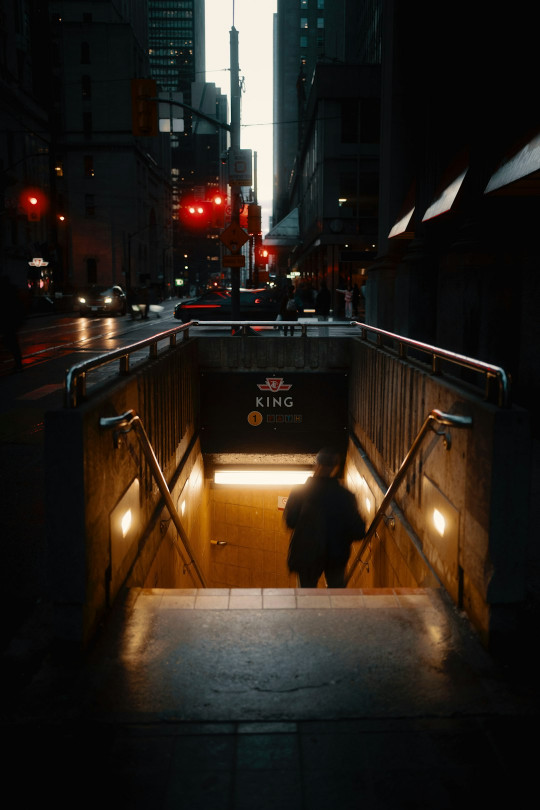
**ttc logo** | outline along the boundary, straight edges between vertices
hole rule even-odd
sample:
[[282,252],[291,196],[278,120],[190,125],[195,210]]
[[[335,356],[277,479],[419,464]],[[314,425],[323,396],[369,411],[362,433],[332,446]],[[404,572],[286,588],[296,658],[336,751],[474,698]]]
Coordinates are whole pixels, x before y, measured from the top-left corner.
[[287,391],[291,389],[292,385],[290,384],[285,384],[283,381],[284,378],[274,377],[268,378],[267,376],[265,384],[258,384],[259,390],[264,391],[271,391],[276,394],[279,391]]

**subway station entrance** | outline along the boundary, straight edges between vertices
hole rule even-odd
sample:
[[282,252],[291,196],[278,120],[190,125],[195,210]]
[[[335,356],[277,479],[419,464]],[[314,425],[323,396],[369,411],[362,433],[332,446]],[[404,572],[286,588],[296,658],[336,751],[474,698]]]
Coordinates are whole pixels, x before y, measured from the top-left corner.
[[[281,517],[291,486],[290,473],[308,474],[320,447],[332,445],[343,453],[342,479],[355,495],[369,535],[352,553],[348,588],[393,588],[442,587],[458,610],[464,610],[487,647],[522,598],[527,488],[524,460],[528,449],[528,416],[512,406],[504,370],[357,323],[349,337],[256,335],[250,327],[223,334],[196,336],[196,323],[162,333],[125,351],[120,349],[71,369],[66,376],[66,408],[47,414],[46,431],[50,489],[48,522],[53,561],[52,572],[61,627],[85,644],[125,588],[295,588],[296,582],[285,566],[289,538]],[[90,385],[92,373],[118,362],[117,380]],[[142,348],[149,354],[136,366],[132,359]],[[229,477],[244,473],[243,484]]]
[[[54,656],[25,694],[24,724],[15,723],[9,752],[32,764],[33,779],[23,781],[22,795],[36,799],[53,780],[58,801],[67,805],[82,787],[88,800],[107,800],[119,807],[295,807],[452,808],[466,796],[478,801],[521,801],[530,795],[534,771],[529,732],[539,713],[534,666],[506,669],[490,651],[519,600],[522,571],[519,514],[525,495],[517,470],[528,445],[526,416],[510,406],[504,381],[493,368],[460,367],[399,341],[376,333],[333,338],[236,336],[198,337],[184,327],[145,347],[149,354],[137,367],[132,356],[104,357],[67,373],[65,408],[46,415],[49,522],[58,647],[76,646],[78,657]],[[308,472],[321,445],[340,445],[344,455],[343,477],[373,533],[354,553],[359,559],[345,589],[298,589],[285,567],[288,538],[280,517],[290,486],[288,472]],[[119,378],[99,381],[100,368],[119,362]],[[249,483],[223,482],[222,475],[241,472]],[[279,476],[262,484],[254,481],[262,472]]]

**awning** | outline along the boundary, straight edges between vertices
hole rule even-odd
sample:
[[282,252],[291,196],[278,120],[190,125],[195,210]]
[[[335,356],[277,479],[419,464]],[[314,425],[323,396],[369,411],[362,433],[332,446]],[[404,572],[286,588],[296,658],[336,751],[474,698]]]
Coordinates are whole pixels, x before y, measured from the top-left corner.
[[295,208],[285,217],[277,223],[263,239],[264,246],[289,247],[293,247],[300,244],[299,229],[299,221],[298,208]]
[[427,221],[447,212],[451,209],[454,202],[460,189],[468,169],[465,168],[447,185],[427,209],[421,221]]
[[410,185],[408,189],[397,218],[393,226],[388,234],[388,239],[394,239],[398,237],[401,239],[410,239],[414,237],[414,230],[413,215],[415,211],[415,196],[416,184],[414,180]]
[[538,134],[524,146],[516,152],[509,158],[502,162],[490,179],[483,193],[497,192],[511,194],[540,194],[540,134]]
[[388,238],[393,238],[399,236],[405,238],[413,235],[408,229],[409,224],[412,218],[415,209],[414,205],[408,212],[395,223],[388,235]]

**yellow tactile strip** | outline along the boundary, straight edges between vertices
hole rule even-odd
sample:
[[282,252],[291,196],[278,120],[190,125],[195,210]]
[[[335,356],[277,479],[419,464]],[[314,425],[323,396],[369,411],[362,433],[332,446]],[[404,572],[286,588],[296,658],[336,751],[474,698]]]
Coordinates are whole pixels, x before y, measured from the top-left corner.
[[138,602],[143,604],[147,597],[152,597],[152,604],[161,609],[179,610],[183,609],[208,610],[309,609],[356,608],[394,608],[427,607],[431,602],[427,590],[422,588],[338,589],[304,589],[294,588],[288,589],[266,588],[240,589],[144,589],[140,592]]

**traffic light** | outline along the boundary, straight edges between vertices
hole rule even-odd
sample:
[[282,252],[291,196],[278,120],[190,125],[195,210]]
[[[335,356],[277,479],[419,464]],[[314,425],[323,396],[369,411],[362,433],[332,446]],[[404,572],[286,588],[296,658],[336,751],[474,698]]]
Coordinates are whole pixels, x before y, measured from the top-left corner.
[[212,223],[212,203],[207,201],[193,200],[184,200],[180,207],[180,217],[184,224],[189,228],[196,228],[210,227]]
[[47,198],[41,190],[36,188],[31,188],[29,189],[25,189],[21,194],[19,199],[21,208],[23,209],[26,214],[28,221],[38,222],[47,209]]
[[248,233],[257,235],[261,233],[261,206],[252,203],[248,205],[248,228],[247,226]]
[[261,245],[257,247],[256,254],[257,260],[257,264],[261,266],[268,264],[269,254],[268,250]]
[[217,192],[214,196],[211,202],[212,208],[212,225],[217,228],[221,228],[225,225],[225,220],[226,196]]
[[132,114],[132,131],[134,136],[156,136],[158,133],[158,115],[157,88],[156,81],[152,79],[131,79],[131,86]]

